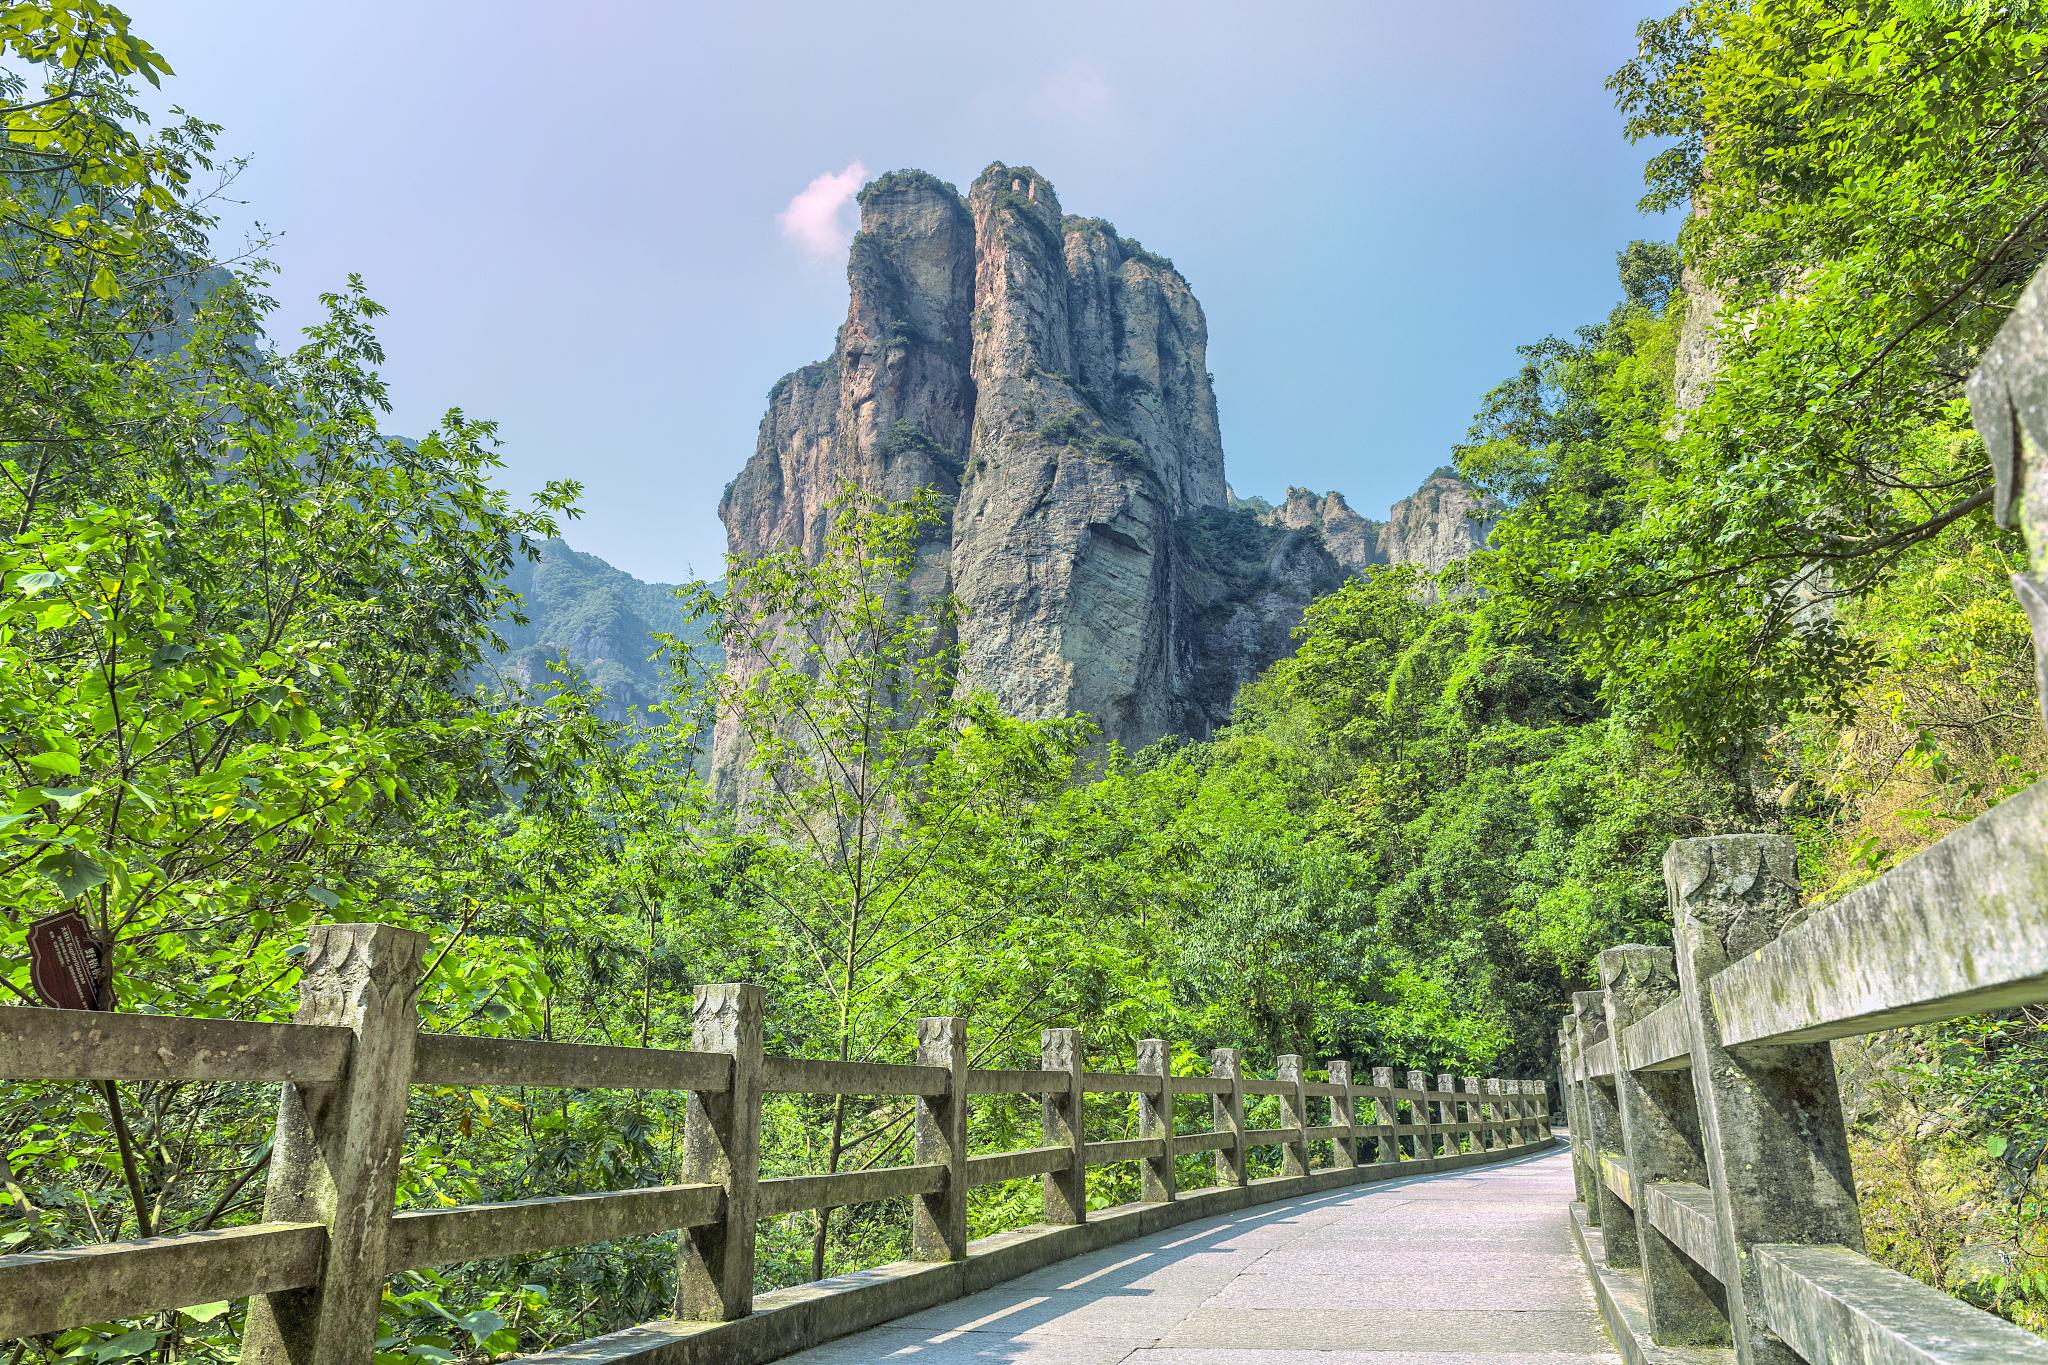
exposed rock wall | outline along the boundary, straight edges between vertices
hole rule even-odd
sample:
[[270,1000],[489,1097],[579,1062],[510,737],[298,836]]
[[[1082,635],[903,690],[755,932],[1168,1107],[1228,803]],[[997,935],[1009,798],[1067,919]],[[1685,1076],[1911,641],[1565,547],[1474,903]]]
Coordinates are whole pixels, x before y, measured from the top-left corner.
[[[753,456],[720,503],[731,553],[744,558],[787,546],[821,547],[831,500],[848,483],[897,499],[925,486],[942,494],[949,522],[923,553],[914,590],[927,598],[950,592],[960,601],[961,687],[987,690],[1021,716],[1089,712],[1106,738],[1136,747],[1166,734],[1203,735],[1226,714],[1236,687],[1285,652],[1304,605],[1368,563],[1415,560],[1433,569],[1482,540],[1458,505],[1464,484],[1434,478],[1384,524],[1359,519],[1334,493],[1318,501],[1297,489],[1268,525],[1230,504],[1202,308],[1174,266],[1096,219],[1065,216],[1051,184],[1030,169],[993,164],[965,195],[921,171],[892,172],[861,192],[861,227],[849,251],[850,309],[832,356],[786,377],[773,389]],[[715,768],[729,791],[739,758],[731,736],[721,734]]]
[[1355,575],[1374,565],[1413,564],[1430,576],[1483,545],[1497,516],[1497,507],[1446,467],[1433,473],[1415,493],[1393,504],[1386,522],[1364,518],[1350,507],[1340,492],[1316,494],[1304,488],[1290,487],[1284,504],[1263,514],[1271,524],[1292,530],[1314,530],[1344,573]]

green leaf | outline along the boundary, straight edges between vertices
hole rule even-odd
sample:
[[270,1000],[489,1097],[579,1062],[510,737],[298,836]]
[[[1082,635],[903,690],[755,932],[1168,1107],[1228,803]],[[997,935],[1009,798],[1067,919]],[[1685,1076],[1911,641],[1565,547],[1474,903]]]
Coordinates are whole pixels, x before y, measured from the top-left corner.
[[74,849],[65,849],[45,859],[38,866],[38,871],[56,885],[66,899],[73,899],[100,886],[108,880],[108,873],[98,862]]
[[481,1309],[455,1317],[454,1321],[480,1343],[504,1327],[507,1322],[503,1316],[491,1310]]
[[42,591],[62,585],[69,577],[62,572],[45,570],[28,573],[17,580],[18,586],[25,596],[33,596]]
[[1987,1137],[1984,1144],[1987,1155],[1994,1160],[2002,1158],[2009,1146],[2009,1138],[2001,1133]]
[[60,810],[67,811],[76,810],[97,788],[88,786],[86,787],[45,787],[38,789],[44,798],[57,804]]
[[219,1301],[184,1308],[179,1310],[182,1316],[197,1322],[211,1322],[226,1314],[231,1307],[231,1301]]
[[323,906],[331,910],[337,908],[340,903],[340,897],[334,892],[323,886],[315,884],[307,887],[307,895]]
[[66,775],[77,776],[81,770],[77,754],[54,750],[46,753],[28,756],[24,761],[27,765]]

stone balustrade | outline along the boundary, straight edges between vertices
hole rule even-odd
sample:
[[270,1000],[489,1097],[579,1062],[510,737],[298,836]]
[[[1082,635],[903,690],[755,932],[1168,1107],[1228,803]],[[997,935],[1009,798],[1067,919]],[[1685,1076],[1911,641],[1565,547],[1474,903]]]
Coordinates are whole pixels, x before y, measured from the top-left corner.
[[1610,1330],[1629,1362],[1702,1360],[1721,1354],[1747,1365],[2048,1361],[2048,1342],[1867,1259],[1830,1039],[2048,998],[2048,783],[2026,790],[1870,884],[1809,916],[1802,908],[1792,839],[1751,833],[1678,841],[1665,854],[1665,881],[1674,916],[1674,947],[1620,946],[1598,955],[1599,990],[1577,993],[1558,1045],[1575,1165],[1574,1231]]
[[[354,924],[319,926],[311,933],[295,1022],[273,1024],[15,1007],[0,1008],[0,1080],[278,1082],[279,1114],[262,1221],[251,1226],[0,1257],[0,1341],[202,1303],[248,1298],[242,1359],[249,1365],[360,1365],[372,1355],[384,1279],[404,1271],[648,1235],[677,1234],[676,1316],[533,1359],[590,1361],[764,1361],[955,1297],[1079,1252],[1193,1219],[1341,1185],[1483,1164],[1549,1146],[1547,1089],[1537,1081],[1422,1076],[1375,1066],[1368,1086],[1341,1060],[1317,1072],[1303,1057],[1281,1056],[1271,1077],[1249,1075],[1235,1049],[1217,1050],[1209,1075],[1172,1075],[1167,1041],[1141,1041],[1130,1073],[1090,1071],[1078,1030],[1046,1030],[1038,1068],[970,1068],[964,1019],[921,1020],[913,1061],[895,1065],[788,1058],[765,1054],[762,989],[737,983],[697,989],[691,1049],[644,1049],[420,1033],[413,1000],[426,940],[400,928]],[[409,1091],[420,1086],[603,1088],[687,1093],[682,1165],[676,1184],[419,1211],[394,1209]],[[912,1160],[905,1166],[762,1178],[760,1144],[762,1097],[773,1094],[898,1097],[914,1107]],[[754,1246],[759,1219],[889,1200],[908,1202],[911,1261],[757,1295]],[[969,1152],[967,1114],[977,1097],[1039,1096],[1043,1113],[1042,1144],[1014,1152]],[[972,1242],[967,1238],[967,1190],[1035,1176],[1044,1186],[1044,1223]],[[1087,1208],[1086,1170],[1121,1161],[1138,1165],[1140,1201],[1104,1211]],[[1136,1136],[1096,1139],[1108,1116],[1088,1096],[1130,1097]],[[1183,1189],[1187,1156],[1213,1153],[1214,1186]],[[1214,1127],[1192,1132],[1180,1097],[1208,1097]],[[1248,1128],[1246,1108],[1276,1096],[1279,1127]],[[1250,1177],[1249,1153],[1276,1148],[1279,1175]]]

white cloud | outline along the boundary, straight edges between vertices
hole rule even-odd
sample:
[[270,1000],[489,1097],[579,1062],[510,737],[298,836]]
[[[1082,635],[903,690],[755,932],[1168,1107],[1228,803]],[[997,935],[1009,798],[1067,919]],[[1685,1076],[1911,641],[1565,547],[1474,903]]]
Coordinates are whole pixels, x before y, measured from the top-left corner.
[[821,258],[835,258],[845,251],[853,232],[852,215],[847,212],[857,191],[869,176],[863,163],[856,160],[840,171],[820,174],[792,198],[776,219],[783,235],[808,253]]

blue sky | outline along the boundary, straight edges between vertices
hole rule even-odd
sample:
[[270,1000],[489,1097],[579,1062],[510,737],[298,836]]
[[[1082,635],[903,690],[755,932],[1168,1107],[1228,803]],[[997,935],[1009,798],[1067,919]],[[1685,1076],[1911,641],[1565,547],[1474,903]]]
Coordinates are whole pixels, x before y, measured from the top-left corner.
[[789,220],[790,202],[819,177],[917,166],[964,186],[990,160],[1032,164],[1055,183],[1067,212],[1103,216],[1180,266],[1206,308],[1229,474],[1237,491],[1278,498],[1290,483],[1337,490],[1374,516],[1446,458],[1485,390],[1515,366],[1515,344],[1601,317],[1616,296],[1613,255],[1627,240],[1676,230],[1635,210],[1645,150],[1625,144],[1603,78],[1631,53],[1643,3],[1223,4],[746,3],[721,5],[353,0],[347,4],[280,4],[273,0],[130,0],[136,26],[174,65],[165,96],[224,126],[222,150],[252,158],[223,214],[231,238],[256,221],[275,231],[283,333],[309,321],[317,294],[357,271],[392,312],[383,328],[398,431],[421,431],[448,405],[502,422],[510,487],[573,476],[587,485],[572,543],[650,579],[720,572],[719,493],[750,453],[767,390],[782,373],[827,354],[847,301],[843,258],[833,249],[852,225],[826,184]]

